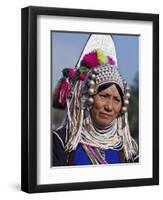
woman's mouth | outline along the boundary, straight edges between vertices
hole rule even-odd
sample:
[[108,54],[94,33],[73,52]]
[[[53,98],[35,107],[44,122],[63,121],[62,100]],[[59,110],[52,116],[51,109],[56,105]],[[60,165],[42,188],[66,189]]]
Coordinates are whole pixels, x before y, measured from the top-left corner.
[[100,112],[99,115],[103,118],[112,118],[113,116],[111,114]]

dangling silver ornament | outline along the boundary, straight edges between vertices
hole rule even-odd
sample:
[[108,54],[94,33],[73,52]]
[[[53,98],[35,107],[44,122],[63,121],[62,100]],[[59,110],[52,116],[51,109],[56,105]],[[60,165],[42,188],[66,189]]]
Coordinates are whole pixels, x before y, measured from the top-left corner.
[[94,99],[91,97],[89,97],[88,100],[88,104],[90,105],[94,103]]
[[130,91],[130,87],[128,85],[126,88],[126,91]]
[[90,95],[94,95],[95,91],[93,88],[89,88],[88,91],[89,96]]
[[95,84],[96,83],[92,80],[89,80],[88,85],[90,86],[94,86]]
[[125,106],[122,107],[122,112],[126,112],[127,111],[127,107]]
[[129,100],[127,99],[125,99],[124,102],[125,105],[128,105],[129,104]]
[[129,92],[126,93],[126,98],[130,98],[130,96],[131,96]]
[[90,79],[94,80],[96,77],[96,75],[92,73],[91,75],[90,73]]
[[92,71],[93,73],[98,74],[98,72],[96,68],[93,68]]
[[127,83],[127,82],[124,78],[123,83],[125,86]]

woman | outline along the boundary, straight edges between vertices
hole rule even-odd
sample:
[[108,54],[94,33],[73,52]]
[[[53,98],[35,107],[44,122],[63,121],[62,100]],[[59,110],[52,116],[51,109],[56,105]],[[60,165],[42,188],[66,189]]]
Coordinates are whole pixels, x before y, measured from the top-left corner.
[[[60,80],[58,85],[55,90],[54,95],[54,107],[66,108],[67,112],[67,115],[63,126],[57,129],[52,131],[53,141],[53,166],[76,165],[107,164],[130,162],[138,162],[138,148],[136,143],[130,135],[127,112],[127,106],[129,103],[129,96],[130,98],[129,88],[126,81],[122,79],[114,58],[109,55],[105,48],[94,48],[98,45],[94,45],[93,50],[83,54],[81,57],[79,64],[76,69],[66,68],[63,71],[63,76]],[[95,39],[93,36],[89,40],[94,44]],[[97,42],[97,37],[106,39],[104,35],[95,37]],[[90,51],[90,43],[88,42],[89,49]]]

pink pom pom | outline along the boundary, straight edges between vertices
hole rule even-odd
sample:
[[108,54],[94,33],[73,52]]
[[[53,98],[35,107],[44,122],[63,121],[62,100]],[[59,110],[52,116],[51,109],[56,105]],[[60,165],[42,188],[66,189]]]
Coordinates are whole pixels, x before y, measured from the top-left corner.
[[108,64],[113,65],[115,65],[115,62],[113,58],[109,56],[108,57]]
[[82,81],[86,79],[87,75],[88,74],[83,73],[81,74],[80,75],[80,80],[82,80]]
[[70,86],[69,81],[67,78],[66,80],[65,80],[61,83],[54,96],[55,99],[63,106],[64,106],[67,100],[69,93]]
[[74,78],[76,75],[75,70],[73,68],[69,68],[69,76],[70,78]]
[[87,67],[91,68],[95,67],[100,64],[97,58],[97,52],[95,51],[92,52],[87,54],[83,57],[83,61],[82,62],[87,65]]

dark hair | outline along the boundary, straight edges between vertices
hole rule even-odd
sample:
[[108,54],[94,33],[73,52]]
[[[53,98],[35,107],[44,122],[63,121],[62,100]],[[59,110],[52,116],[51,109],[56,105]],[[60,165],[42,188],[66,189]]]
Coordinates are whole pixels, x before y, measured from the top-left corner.
[[97,93],[101,92],[101,91],[106,89],[112,86],[113,85],[115,85],[120,95],[122,103],[123,103],[123,93],[119,85],[115,83],[105,83],[107,84],[100,85],[98,89]]

